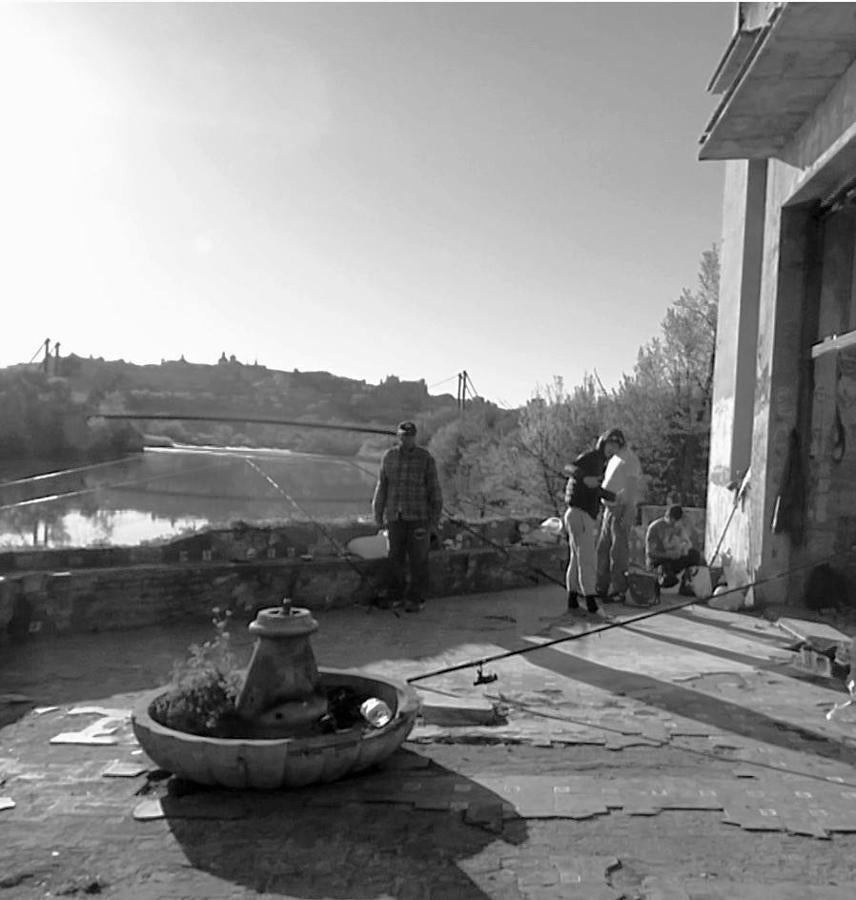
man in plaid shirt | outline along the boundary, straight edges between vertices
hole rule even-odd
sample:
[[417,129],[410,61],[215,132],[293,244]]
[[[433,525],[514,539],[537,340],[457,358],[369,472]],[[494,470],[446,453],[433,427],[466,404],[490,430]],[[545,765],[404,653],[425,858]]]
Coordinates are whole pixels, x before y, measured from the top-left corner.
[[416,445],[416,425],[412,422],[402,422],[398,427],[399,446],[389,449],[382,459],[372,505],[375,519],[379,528],[387,527],[391,570],[391,596],[393,605],[397,605],[406,589],[405,611],[418,612],[424,605],[424,590],[428,582],[428,556],[431,534],[438,528],[442,509],[442,495],[435,460],[427,450]]

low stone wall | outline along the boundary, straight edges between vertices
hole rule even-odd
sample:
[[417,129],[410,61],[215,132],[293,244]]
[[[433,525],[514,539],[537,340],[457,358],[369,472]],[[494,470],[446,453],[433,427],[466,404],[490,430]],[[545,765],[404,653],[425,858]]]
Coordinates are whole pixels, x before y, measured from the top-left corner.
[[[203,563],[293,559],[308,555],[314,558],[339,558],[351,538],[377,534],[375,525],[363,522],[338,522],[321,525],[294,522],[278,525],[251,525],[238,522],[227,528],[207,530],[163,543],[130,547],[110,547],[55,549],[34,549],[0,552],[0,573],[67,570],[199,562]],[[494,545],[513,546],[520,543],[538,527],[540,519],[522,519],[493,518],[459,522],[445,520],[439,531],[440,543],[448,549],[464,549]]]
[[[369,603],[382,591],[387,569],[386,560],[361,560],[342,554],[351,538],[375,534],[374,525],[350,522],[317,526],[306,522],[262,527],[236,523],[232,528],[206,531],[160,545],[59,550],[34,550],[0,553],[0,639],[21,640],[32,634],[125,629],[181,621],[209,619],[214,606],[250,615],[289,596],[298,604],[317,611],[357,603]],[[430,553],[430,597],[489,592],[543,583],[563,581],[567,555],[565,539],[551,539],[537,530],[540,520],[485,519],[472,521],[446,521],[440,529],[438,548]],[[644,528],[663,508],[642,507],[642,524],[633,530],[631,559],[644,560]],[[704,511],[688,511],[695,518]]]
[[[210,619],[214,606],[249,615],[288,596],[300,605],[317,610],[373,601],[386,578],[387,560],[362,560],[319,552],[318,531],[308,526],[301,545],[298,530],[290,527],[286,538],[276,529],[241,528],[227,534],[212,532],[177,541],[160,548],[114,548],[92,551],[46,551],[36,554],[15,554],[15,566],[0,577],[0,638],[23,641],[28,635],[123,629],[175,622]],[[494,591],[562,580],[566,556],[564,542],[528,546],[520,541],[520,523],[508,524],[481,522],[459,536],[442,538],[446,546],[430,553],[430,597]],[[78,563],[95,559],[108,564],[60,568],[55,563]],[[374,529],[354,525],[351,536],[375,533]],[[140,561],[151,550],[162,551],[157,561]],[[518,542],[502,548],[500,541],[507,543],[513,532]],[[497,546],[485,545],[486,529]],[[232,559],[213,559],[215,551],[224,556],[231,554]],[[22,570],[23,556],[31,568]],[[344,543],[339,531],[335,543]]]

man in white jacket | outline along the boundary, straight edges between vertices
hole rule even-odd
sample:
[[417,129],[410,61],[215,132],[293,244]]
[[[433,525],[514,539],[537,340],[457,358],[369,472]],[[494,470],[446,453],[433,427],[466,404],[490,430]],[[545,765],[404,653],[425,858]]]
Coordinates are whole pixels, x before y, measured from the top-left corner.
[[615,494],[615,501],[603,501],[603,512],[597,547],[597,595],[602,600],[624,600],[628,586],[625,574],[629,563],[629,533],[635,522],[642,472],[638,457],[628,446],[622,430],[614,427],[602,435],[598,443],[611,442],[619,448],[610,458],[607,464],[602,488]]

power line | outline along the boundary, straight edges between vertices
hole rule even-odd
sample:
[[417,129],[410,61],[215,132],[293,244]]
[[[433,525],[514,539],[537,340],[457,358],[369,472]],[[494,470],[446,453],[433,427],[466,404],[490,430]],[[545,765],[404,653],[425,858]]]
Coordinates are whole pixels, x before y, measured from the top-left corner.
[[465,371],[463,374],[465,379],[465,383],[468,383],[472,393],[475,398],[483,400],[484,399],[479,393],[475,387],[469,374]]
[[446,383],[450,382],[459,376],[456,374],[444,379],[436,382],[427,386],[428,390]]
[[28,365],[32,364],[49,342],[49,338],[44,341],[40,342],[39,346],[27,364]]

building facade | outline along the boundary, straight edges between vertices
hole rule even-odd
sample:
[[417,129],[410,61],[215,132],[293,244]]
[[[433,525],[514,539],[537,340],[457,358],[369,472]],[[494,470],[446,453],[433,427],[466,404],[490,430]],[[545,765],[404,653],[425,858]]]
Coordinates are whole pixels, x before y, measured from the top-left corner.
[[847,575],[851,594],[856,594],[856,217],[856,3],[787,3],[738,3],[736,29],[709,86],[719,103],[701,139],[700,159],[725,161],[720,299],[712,421],[706,543],[708,557],[718,544],[746,578],[762,580],[754,595],[766,602],[799,601],[813,565],[826,561]]

